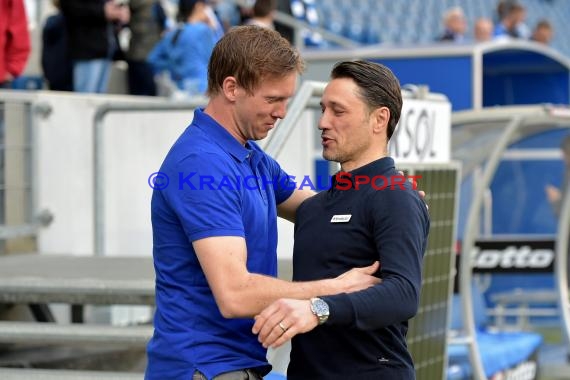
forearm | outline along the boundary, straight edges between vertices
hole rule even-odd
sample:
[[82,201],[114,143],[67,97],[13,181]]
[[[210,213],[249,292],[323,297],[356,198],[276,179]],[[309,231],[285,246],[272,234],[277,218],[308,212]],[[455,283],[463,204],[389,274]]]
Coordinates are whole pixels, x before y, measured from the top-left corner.
[[337,281],[333,279],[329,279],[307,282],[290,282],[267,276],[250,273],[243,280],[235,282],[234,286],[230,287],[222,294],[216,297],[217,302],[221,312],[226,318],[233,318],[252,317],[259,313],[273,302],[281,298],[308,299],[313,297],[339,293],[343,291]]
[[305,300],[317,296],[355,292],[369,288],[379,283],[380,279],[373,275],[379,268],[380,263],[376,262],[366,267],[354,268],[334,278],[307,282],[290,282],[263,275],[250,273],[240,274],[236,271],[236,275],[228,277],[224,276],[224,280],[217,282],[213,288],[217,303],[223,315],[231,318],[248,317],[256,315],[276,300],[284,298]]
[[393,277],[384,279],[382,283],[373,287],[358,292],[321,297],[329,304],[330,314],[327,324],[352,327],[362,330],[374,330],[408,320],[414,316],[417,312],[419,301],[420,286],[409,281],[404,277]]

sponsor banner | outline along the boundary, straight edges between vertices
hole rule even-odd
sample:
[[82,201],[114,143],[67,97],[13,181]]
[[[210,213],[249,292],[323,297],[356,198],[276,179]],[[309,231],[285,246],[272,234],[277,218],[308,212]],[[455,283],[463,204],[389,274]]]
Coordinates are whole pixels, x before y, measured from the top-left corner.
[[404,98],[400,120],[389,143],[389,155],[394,158],[397,163],[417,163],[421,162],[438,163],[449,162],[451,147],[451,104],[448,102],[412,99]]
[[555,240],[518,241],[508,240],[498,240],[488,241],[476,241],[472,256],[473,272],[480,273],[496,272],[505,273],[554,273],[555,248]]

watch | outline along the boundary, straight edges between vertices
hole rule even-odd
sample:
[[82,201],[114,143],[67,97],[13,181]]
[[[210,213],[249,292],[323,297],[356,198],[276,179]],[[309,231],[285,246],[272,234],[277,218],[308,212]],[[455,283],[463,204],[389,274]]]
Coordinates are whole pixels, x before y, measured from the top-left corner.
[[328,319],[330,313],[329,312],[329,307],[327,303],[323,300],[319,298],[312,298],[311,300],[310,298],[311,309],[312,313],[316,316],[317,316],[319,325],[321,325],[325,323]]

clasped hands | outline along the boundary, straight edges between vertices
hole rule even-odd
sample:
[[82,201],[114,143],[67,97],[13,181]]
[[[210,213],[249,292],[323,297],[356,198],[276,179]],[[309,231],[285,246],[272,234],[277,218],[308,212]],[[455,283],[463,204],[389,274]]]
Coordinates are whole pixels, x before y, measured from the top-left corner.
[[[251,332],[258,335],[258,340],[266,348],[270,347],[275,348],[280,346],[298,334],[308,332],[318,326],[318,320],[311,310],[311,305],[309,300],[290,299],[283,298],[276,301],[267,307],[259,314],[255,316],[255,322]],[[354,268],[335,278],[339,285],[339,293],[348,293],[366,289],[380,283],[381,279],[373,275],[379,268],[379,262],[376,262],[369,266],[361,268]]]

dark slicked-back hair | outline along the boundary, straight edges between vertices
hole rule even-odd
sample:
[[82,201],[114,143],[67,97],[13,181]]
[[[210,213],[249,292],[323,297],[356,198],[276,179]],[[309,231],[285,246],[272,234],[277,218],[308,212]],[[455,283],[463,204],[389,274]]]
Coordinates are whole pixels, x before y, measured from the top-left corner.
[[250,94],[258,87],[263,79],[269,77],[284,77],[294,72],[301,74],[304,69],[304,63],[298,51],[284,38],[277,31],[252,25],[234,27],[220,39],[214,48],[208,66],[208,95],[213,96],[220,92],[225,78],[232,76],[236,78],[238,84]]
[[360,95],[370,111],[380,107],[387,107],[390,111],[390,117],[387,130],[387,139],[389,140],[392,136],[400,118],[402,106],[402,98],[400,85],[398,80],[390,69],[383,65],[366,61],[344,61],[336,64],[331,73],[331,79],[348,78],[353,79],[359,89]]

